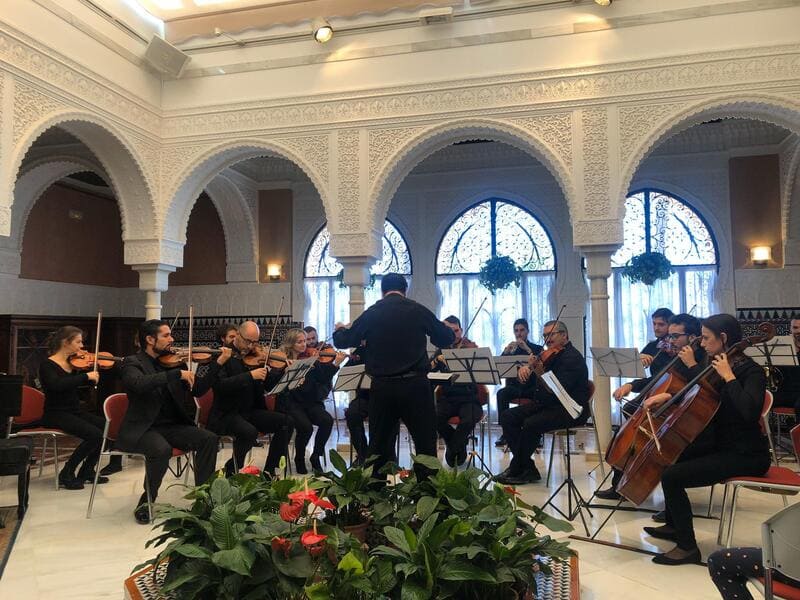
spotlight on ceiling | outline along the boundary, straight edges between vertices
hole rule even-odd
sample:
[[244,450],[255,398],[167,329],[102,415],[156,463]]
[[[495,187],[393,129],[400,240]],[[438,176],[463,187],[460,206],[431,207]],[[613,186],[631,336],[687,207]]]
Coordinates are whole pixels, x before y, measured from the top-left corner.
[[596,4],[597,4],[601,6],[609,6],[611,5],[613,0],[594,0]]
[[312,23],[312,30],[315,41],[322,44],[327,42],[333,37],[334,33],[333,29],[329,22],[325,18],[317,17]]

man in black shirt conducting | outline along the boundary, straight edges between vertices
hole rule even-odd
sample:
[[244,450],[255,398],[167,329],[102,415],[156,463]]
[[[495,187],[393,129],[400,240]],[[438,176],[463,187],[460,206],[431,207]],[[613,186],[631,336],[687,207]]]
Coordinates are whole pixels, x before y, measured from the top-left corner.
[[[122,384],[129,401],[128,409],[121,424],[117,444],[117,449],[145,454],[146,485],[149,489],[150,501],[155,501],[162,480],[172,456],[173,447],[194,452],[195,485],[200,485],[211,477],[215,469],[217,449],[217,436],[212,432],[197,428],[183,409],[183,399],[186,391],[194,387],[194,373],[179,368],[167,369],[159,363],[158,357],[169,352],[173,340],[169,325],[162,320],[147,320],[140,327],[138,336],[141,350],[136,354],[125,358],[122,368]],[[134,515],[139,524],[148,524],[147,489],[140,499]]]
[[[427,336],[436,347],[446,347],[453,343],[455,336],[430,310],[405,297],[407,283],[402,275],[392,273],[384,276],[381,281],[382,299],[368,309],[352,323],[349,329],[339,322],[332,338],[338,348],[356,347],[364,340],[369,349],[365,362],[365,370],[372,380],[369,399],[370,436],[368,454],[379,456],[373,469],[377,473],[393,454],[393,444],[400,419],[405,423],[413,440],[417,454],[436,456],[436,415],[432,390],[427,378],[429,363],[427,352]],[[425,470],[418,470],[422,476]]]

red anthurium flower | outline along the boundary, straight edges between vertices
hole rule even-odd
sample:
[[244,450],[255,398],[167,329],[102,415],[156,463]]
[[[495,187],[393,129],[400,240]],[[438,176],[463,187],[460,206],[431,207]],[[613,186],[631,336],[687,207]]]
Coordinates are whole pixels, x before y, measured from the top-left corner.
[[314,530],[309,530],[301,535],[301,542],[312,557],[319,557],[325,550],[325,545],[324,541],[328,537],[323,534],[319,534]]
[[279,508],[279,514],[282,520],[289,522],[293,522],[297,520],[303,511],[304,506],[304,502],[295,502],[294,500],[291,504],[287,503],[282,503]]
[[274,551],[279,552],[277,551],[283,552],[284,556],[288,557],[292,546],[292,542],[288,539],[283,537],[274,537],[271,542],[271,546]]
[[407,469],[400,469],[397,474],[400,479],[405,479],[409,478],[412,474],[412,471],[411,471]]
[[327,500],[323,499],[318,500],[313,502],[317,507],[327,510],[333,510],[336,508],[334,504]]
[[287,494],[290,501],[296,502],[300,502],[307,501],[315,503],[319,500],[319,498],[315,490],[303,490]]
[[248,465],[244,467],[239,471],[239,472],[243,474],[253,475],[257,476],[261,472],[259,468],[253,465]]
[[513,496],[518,496],[521,494],[514,487],[510,486],[505,486],[503,489],[505,492]]

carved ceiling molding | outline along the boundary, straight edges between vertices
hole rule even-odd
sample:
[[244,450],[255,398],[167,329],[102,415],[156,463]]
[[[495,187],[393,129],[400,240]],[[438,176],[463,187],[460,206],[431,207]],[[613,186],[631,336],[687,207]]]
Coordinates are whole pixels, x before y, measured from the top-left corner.
[[603,246],[601,247],[620,246],[623,242],[623,224],[621,219],[606,219],[602,220],[586,220],[578,221],[573,224],[573,246],[578,247]]
[[584,109],[581,114],[581,122],[583,133],[583,213],[591,218],[611,215],[610,176],[608,110],[604,107]]
[[374,129],[369,131],[369,184],[372,185],[395,152],[397,147],[416,135],[424,128],[420,127],[407,127],[405,128],[394,128]]
[[360,181],[360,133],[356,130],[340,130],[337,134],[337,161],[338,185],[336,206],[338,227],[332,228],[332,231],[343,233],[356,232],[361,229],[360,208],[362,204]]

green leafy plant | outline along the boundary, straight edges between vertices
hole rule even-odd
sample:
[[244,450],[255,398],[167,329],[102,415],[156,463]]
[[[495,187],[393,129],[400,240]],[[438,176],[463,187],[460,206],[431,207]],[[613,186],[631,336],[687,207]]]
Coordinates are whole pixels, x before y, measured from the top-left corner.
[[502,255],[497,255],[486,261],[479,271],[479,282],[494,295],[498,290],[505,289],[512,285],[519,286],[522,275],[522,271],[510,257]]
[[335,508],[329,511],[326,521],[340,527],[357,525],[366,522],[369,518],[369,512],[376,500],[380,497],[376,490],[377,480],[372,477],[373,469],[371,465],[374,459],[368,460],[365,466],[353,466],[349,467],[341,455],[332,448],[329,453],[330,463],[334,470],[329,470],[322,475],[328,482],[323,492],[334,504]]
[[639,282],[649,286],[653,285],[657,280],[668,279],[674,270],[670,262],[663,253],[655,252],[646,252],[631,258],[622,270],[622,274],[634,283]]

